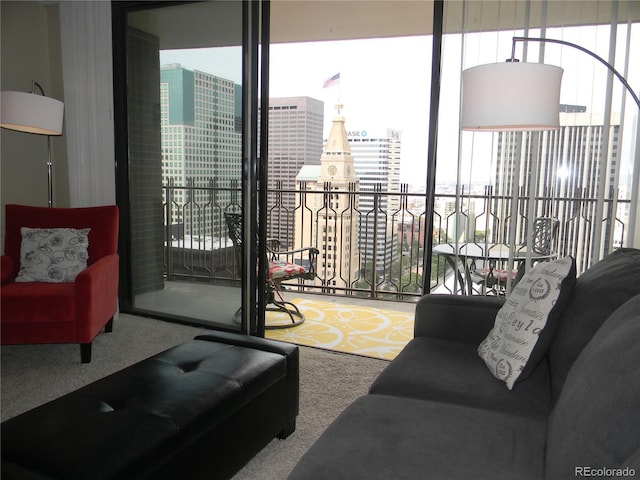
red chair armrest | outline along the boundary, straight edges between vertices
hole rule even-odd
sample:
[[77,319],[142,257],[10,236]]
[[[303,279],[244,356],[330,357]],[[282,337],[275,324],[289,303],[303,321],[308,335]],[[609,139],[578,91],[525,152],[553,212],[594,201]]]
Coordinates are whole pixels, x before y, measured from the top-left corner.
[[76,318],[79,319],[78,326],[78,333],[79,341],[90,342],[97,333],[117,311],[119,270],[119,258],[117,254],[104,256],[89,266],[78,275],[75,280],[76,296]]
[[16,270],[13,263],[13,259],[8,255],[2,255],[0,258],[0,264],[1,284],[3,285],[12,282],[15,278],[17,274]]

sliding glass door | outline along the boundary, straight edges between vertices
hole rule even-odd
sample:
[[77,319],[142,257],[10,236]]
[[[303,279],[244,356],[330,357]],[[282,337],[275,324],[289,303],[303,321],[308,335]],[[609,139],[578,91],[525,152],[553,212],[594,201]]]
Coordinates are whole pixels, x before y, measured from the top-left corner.
[[118,185],[118,200],[122,213],[122,237],[121,310],[232,331],[257,331],[256,287],[256,279],[257,262],[245,254],[256,249],[256,225],[246,222],[249,244],[234,245],[229,234],[225,215],[236,212],[247,218],[257,218],[257,180],[250,175],[257,169],[258,34],[260,27],[260,2],[221,1],[217,2],[114,2],[114,62],[115,66]]

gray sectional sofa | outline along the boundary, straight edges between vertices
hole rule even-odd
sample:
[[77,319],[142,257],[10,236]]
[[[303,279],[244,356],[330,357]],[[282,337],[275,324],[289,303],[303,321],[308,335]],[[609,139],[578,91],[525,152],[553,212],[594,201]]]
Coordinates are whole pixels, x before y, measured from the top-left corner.
[[476,350],[493,326],[496,314],[505,301],[499,298],[440,295],[427,295],[420,300],[416,310],[415,337],[371,386],[369,394],[357,399],[327,429],[293,469],[289,480],[424,479],[505,479],[640,478],[640,249],[619,249],[578,277],[544,357],[529,376],[510,390],[490,372]]

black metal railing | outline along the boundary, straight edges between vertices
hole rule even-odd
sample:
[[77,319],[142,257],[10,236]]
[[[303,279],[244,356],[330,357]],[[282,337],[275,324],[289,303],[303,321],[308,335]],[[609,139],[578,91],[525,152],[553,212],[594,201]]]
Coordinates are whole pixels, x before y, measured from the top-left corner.
[[[409,192],[408,185],[402,185],[399,192],[384,191],[380,185],[366,189],[353,184],[336,187],[327,183],[318,188],[302,182],[299,189],[291,190],[279,188],[270,190],[267,224],[267,232],[289,250],[312,246],[319,249],[316,281],[300,281],[286,286],[301,291],[404,301],[409,301],[422,295],[426,197],[424,193]],[[433,244],[461,242],[485,242],[509,244],[513,237],[518,245],[525,243],[529,215],[558,217],[560,228],[553,248],[560,255],[572,255],[576,259],[579,273],[589,267],[593,252],[594,221],[597,200],[587,196],[585,191],[576,191],[572,197],[555,197],[551,194],[530,199],[523,194],[518,196],[514,210],[512,196],[495,195],[491,186],[472,192],[466,187],[457,192],[436,194],[433,232]],[[163,189],[165,220],[165,274],[167,279],[212,282],[238,282],[238,272],[223,213],[240,211],[240,187],[236,181],[220,187],[213,180],[207,187],[166,185]],[[623,243],[628,224],[629,200],[619,199],[613,190],[603,204],[606,212],[602,227],[602,255]],[[433,255],[430,289],[447,288],[446,280],[452,274],[442,258]],[[306,261],[292,254],[287,260],[297,264]]]

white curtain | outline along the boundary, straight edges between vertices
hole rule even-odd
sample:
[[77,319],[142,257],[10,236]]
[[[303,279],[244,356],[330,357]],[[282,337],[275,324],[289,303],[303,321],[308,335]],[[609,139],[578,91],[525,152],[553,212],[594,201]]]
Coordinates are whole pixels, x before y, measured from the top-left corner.
[[115,173],[113,107],[112,45],[111,36],[111,3],[107,0],[86,2],[64,1],[59,6],[65,105],[65,129],[69,175],[70,203],[71,207],[115,204]]

